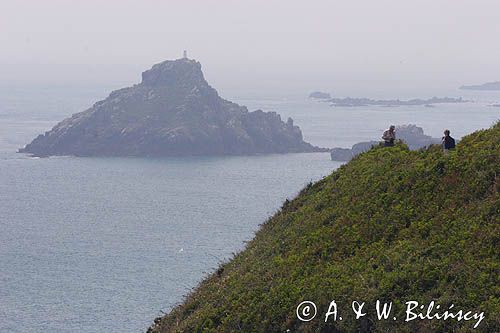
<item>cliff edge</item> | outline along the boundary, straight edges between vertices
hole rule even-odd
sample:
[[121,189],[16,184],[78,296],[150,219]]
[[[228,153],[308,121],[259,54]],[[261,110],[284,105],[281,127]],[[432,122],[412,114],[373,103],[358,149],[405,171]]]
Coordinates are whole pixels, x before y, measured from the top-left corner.
[[[476,132],[463,138],[454,151],[444,156],[441,147],[434,145],[424,150],[412,151],[402,144],[391,147],[377,147],[359,155],[324,179],[303,189],[295,199],[285,202],[280,210],[264,224],[244,250],[205,279],[184,301],[167,315],[156,319],[148,332],[450,332],[500,332],[500,295],[498,289],[500,282],[499,236],[500,232],[500,122],[491,128]],[[454,304],[452,312],[484,313],[483,320],[413,320],[405,322],[407,301],[417,301],[419,306],[416,312],[425,314],[431,301],[441,306],[430,313],[442,313]],[[297,306],[304,300],[314,301],[318,314],[312,321],[299,321],[296,312]],[[393,302],[389,320],[378,320],[374,309],[377,301]],[[356,320],[350,306],[353,301],[364,302],[366,315]],[[325,315],[332,300],[336,301],[341,320],[334,321],[332,315],[325,323]]]

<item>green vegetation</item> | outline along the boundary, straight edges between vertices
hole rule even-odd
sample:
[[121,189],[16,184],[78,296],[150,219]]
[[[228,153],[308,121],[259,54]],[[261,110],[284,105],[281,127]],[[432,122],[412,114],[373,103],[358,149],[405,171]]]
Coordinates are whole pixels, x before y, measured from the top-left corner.
[[[415,320],[404,324],[406,301],[413,300],[426,304],[433,300],[447,309],[452,302],[459,309],[485,312],[485,318],[474,332],[500,332],[499,240],[500,236],[500,122],[491,128],[474,133],[462,139],[456,150],[445,156],[438,145],[425,150],[411,151],[402,143],[390,148],[377,147],[360,155],[319,182],[309,185],[293,200],[285,202],[281,210],[264,224],[244,250],[202,282],[184,302],[165,317],[156,319],[151,332],[285,332],[288,328],[292,332],[470,332],[475,321]],[[299,322],[294,311],[302,300],[313,300],[318,308],[318,317],[307,323]],[[377,299],[395,302],[393,313],[399,320],[378,320],[373,309]],[[337,301],[344,320],[324,323],[324,316],[332,299]],[[368,315],[356,321],[349,305],[353,300],[365,301]]]

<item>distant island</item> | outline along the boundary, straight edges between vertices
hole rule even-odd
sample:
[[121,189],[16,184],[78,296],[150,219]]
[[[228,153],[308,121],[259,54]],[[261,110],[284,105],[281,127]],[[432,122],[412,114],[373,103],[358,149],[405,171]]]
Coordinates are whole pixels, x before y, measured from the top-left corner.
[[319,91],[315,91],[309,94],[309,98],[316,99],[331,99],[331,95],[328,93]]
[[[441,139],[432,137],[424,134],[424,132],[422,128],[412,124],[407,125],[402,125],[396,126],[396,133],[397,139],[400,139],[407,144],[410,149],[413,150],[419,149],[433,144],[437,144],[441,142]],[[333,148],[331,151],[331,159],[335,161],[348,161],[360,153],[370,150],[374,146],[379,145],[380,141],[367,141],[358,143],[352,146],[352,148]]]
[[250,111],[245,107],[221,98],[215,89],[208,84],[203,75],[200,63],[185,57],[177,60],[163,62],[142,73],[142,82],[133,86],[112,92],[105,100],[97,102],[89,109],[62,121],[51,130],[39,136],[19,151],[41,157],[55,155],[96,156],[172,156],[195,155],[245,155],[271,153],[288,153],[328,151],[314,146],[304,141],[300,128],[294,124],[290,117],[285,123],[276,112]]
[[389,100],[377,100],[366,98],[355,98],[348,97],[344,98],[337,98],[323,99],[322,102],[327,102],[336,107],[351,107],[374,106],[392,107],[405,106],[422,106],[431,107],[435,104],[454,103],[464,103],[469,102],[461,97],[460,98],[442,97],[433,97],[429,99],[421,99],[401,100],[397,99]]
[[500,81],[495,81],[497,82],[488,82],[483,84],[477,85],[465,85],[460,87],[459,89],[464,90],[475,90],[492,91],[496,91],[500,90]]

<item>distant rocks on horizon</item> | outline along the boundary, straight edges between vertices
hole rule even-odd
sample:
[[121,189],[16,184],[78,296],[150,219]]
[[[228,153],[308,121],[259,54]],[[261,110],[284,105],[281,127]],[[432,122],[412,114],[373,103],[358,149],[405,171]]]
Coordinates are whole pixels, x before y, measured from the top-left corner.
[[178,60],[162,62],[142,73],[142,82],[133,86],[112,92],[106,99],[96,103],[90,108],[62,121],[49,131],[39,136],[19,151],[37,156],[65,155],[86,156],[172,156],[195,155],[246,155],[272,153],[291,153],[325,151],[330,151],[316,147],[304,141],[300,128],[294,124],[290,117],[285,123],[276,112],[264,112],[260,110],[249,112],[247,108],[221,98],[215,89],[208,84],[203,75],[200,62],[185,58]]
[[[422,128],[412,124],[407,125],[402,125],[396,126],[396,135],[397,139],[400,139],[408,145],[410,149],[414,150],[434,144],[438,144],[442,141],[438,138],[434,138],[425,134]],[[379,144],[381,141],[368,141],[358,143],[352,146],[352,148],[333,148],[331,151],[331,159],[335,161],[348,161],[357,155],[370,149],[374,146]]]
[[323,92],[319,91],[314,91],[309,94],[309,98],[314,99],[331,99],[331,97],[330,93]]
[[355,98],[347,97],[345,98],[337,98],[323,99],[322,102],[327,102],[336,107],[352,107],[375,106],[387,107],[410,106],[420,106],[431,107],[435,104],[456,103],[465,103],[470,101],[465,100],[461,97],[457,98],[447,97],[433,97],[429,99],[419,99],[401,100],[397,99],[385,100],[376,100],[368,98]]
[[494,82],[488,82],[483,84],[477,85],[465,85],[460,87],[459,89],[464,90],[474,90],[493,91],[499,91],[500,89],[500,81],[496,81]]

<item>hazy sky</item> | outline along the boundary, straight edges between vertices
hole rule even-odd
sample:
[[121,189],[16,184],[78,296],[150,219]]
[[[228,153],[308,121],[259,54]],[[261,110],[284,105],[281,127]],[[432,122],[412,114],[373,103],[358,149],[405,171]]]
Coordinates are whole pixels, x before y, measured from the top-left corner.
[[259,1],[201,0],[197,1],[121,0],[65,0],[0,0],[0,82],[62,84],[126,84],[140,81],[140,72],[157,62],[180,57],[184,49],[188,49],[188,55],[200,61],[209,82],[217,88],[229,91],[261,90],[270,89],[296,91],[318,89],[347,93],[391,89],[410,91],[428,88],[451,87],[466,83],[500,80],[500,0],[403,0]]

